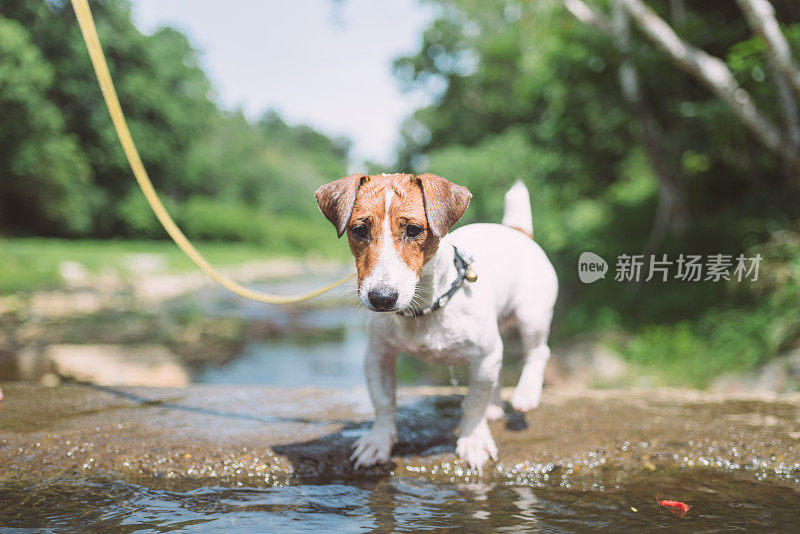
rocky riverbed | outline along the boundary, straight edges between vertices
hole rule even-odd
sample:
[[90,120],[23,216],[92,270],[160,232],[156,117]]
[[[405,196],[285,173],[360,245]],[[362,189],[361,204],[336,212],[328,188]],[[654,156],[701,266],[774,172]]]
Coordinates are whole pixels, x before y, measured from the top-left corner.
[[[477,480],[453,454],[462,388],[402,388],[399,403],[399,438],[391,464],[355,474],[348,459],[351,443],[368,428],[372,412],[365,390],[289,389],[260,387],[194,386],[179,389],[115,388],[70,384],[51,388],[17,383],[2,383],[6,398],[0,406],[0,483],[100,477],[147,485],[273,486],[300,480],[363,477],[407,477],[435,481]],[[482,477],[489,481],[511,481],[516,484],[596,488],[612,487],[642,473],[667,476],[677,471],[724,472],[749,479],[800,488],[800,394],[719,395],[668,389],[645,391],[549,390],[545,392],[541,406],[530,414],[509,413],[506,419],[491,424],[501,455]]]

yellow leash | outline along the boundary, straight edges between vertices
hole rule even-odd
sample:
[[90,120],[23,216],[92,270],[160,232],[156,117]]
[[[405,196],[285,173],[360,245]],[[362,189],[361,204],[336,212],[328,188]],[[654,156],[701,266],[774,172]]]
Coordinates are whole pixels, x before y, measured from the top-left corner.
[[172,239],[193,262],[214,281],[239,296],[256,301],[273,304],[283,304],[296,303],[312,299],[352,279],[354,274],[314,291],[300,295],[286,296],[266,294],[246,287],[216,271],[210,264],[197,250],[182,232],[168,213],[159,198],[148,176],[129,130],[121,108],[100,42],[87,0],[72,0],[72,4],[106,104],[119,139],[137,182],[151,208],[164,228]]

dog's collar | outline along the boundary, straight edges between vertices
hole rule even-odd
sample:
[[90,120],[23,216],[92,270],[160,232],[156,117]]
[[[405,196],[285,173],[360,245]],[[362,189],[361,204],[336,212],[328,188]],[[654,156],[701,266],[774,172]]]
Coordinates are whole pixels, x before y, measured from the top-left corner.
[[454,254],[454,265],[457,272],[457,276],[448,290],[431,304],[422,308],[410,308],[396,312],[403,317],[412,318],[416,318],[433,314],[434,312],[447,305],[452,297],[464,283],[466,281],[473,282],[477,280],[477,275],[471,268],[470,264],[459,251],[457,247],[453,246]]

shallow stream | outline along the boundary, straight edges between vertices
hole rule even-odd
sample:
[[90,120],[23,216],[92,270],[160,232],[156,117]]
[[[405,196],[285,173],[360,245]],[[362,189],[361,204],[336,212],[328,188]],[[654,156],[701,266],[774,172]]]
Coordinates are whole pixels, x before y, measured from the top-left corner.
[[[24,488],[0,487],[0,523],[3,527],[78,531],[159,532],[188,529],[197,532],[255,532],[317,530],[331,532],[378,531],[412,532],[446,529],[466,529],[470,531],[547,532],[593,532],[600,528],[613,532],[643,532],[659,529],[699,532],[766,531],[797,531],[799,493],[791,489],[764,483],[757,484],[728,475],[699,471],[688,471],[667,476],[638,477],[621,486],[588,491],[561,487],[535,487],[477,483],[445,484],[401,478],[299,483],[281,487],[253,488],[202,487],[191,489],[153,489],[120,482],[68,483]],[[683,518],[655,502],[657,497],[680,499],[691,506]]]

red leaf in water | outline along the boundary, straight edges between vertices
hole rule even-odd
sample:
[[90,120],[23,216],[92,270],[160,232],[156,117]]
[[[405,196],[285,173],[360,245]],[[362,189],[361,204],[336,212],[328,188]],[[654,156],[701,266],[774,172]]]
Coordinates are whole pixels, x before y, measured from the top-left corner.
[[667,507],[673,513],[683,518],[690,508],[689,505],[679,501],[667,500],[656,500],[659,505]]

